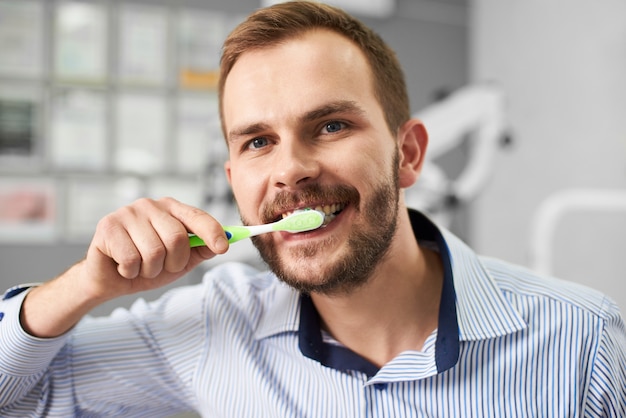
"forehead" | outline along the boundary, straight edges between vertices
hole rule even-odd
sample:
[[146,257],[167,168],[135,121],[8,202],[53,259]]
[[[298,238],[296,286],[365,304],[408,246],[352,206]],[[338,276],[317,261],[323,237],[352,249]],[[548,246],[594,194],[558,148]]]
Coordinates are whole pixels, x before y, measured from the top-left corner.
[[322,105],[326,101],[350,100],[359,103],[371,101],[374,97],[371,70],[363,52],[350,40],[334,32],[327,30],[313,30],[269,47],[249,51],[242,54],[229,73],[224,85],[223,102],[224,121],[228,132],[233,123],[239,123],[242,117],[255,118],[263,118],[300,112]]

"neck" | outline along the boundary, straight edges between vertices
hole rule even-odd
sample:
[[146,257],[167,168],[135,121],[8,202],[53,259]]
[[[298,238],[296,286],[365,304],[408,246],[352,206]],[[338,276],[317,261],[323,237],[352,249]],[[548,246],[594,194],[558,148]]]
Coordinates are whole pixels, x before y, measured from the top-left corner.
[[331,296],[316,294],[310,295],[321,317],[322,325],[333,337],[352,350],[380,367],[405,350],[421,350],[426,339],[436,329],[443,278],[443,271],[438,253],[419,247],[415,239],[407,213],[403,210],[398,223],[398,229],[387,257],[379,264],[368,282],[351,293]]

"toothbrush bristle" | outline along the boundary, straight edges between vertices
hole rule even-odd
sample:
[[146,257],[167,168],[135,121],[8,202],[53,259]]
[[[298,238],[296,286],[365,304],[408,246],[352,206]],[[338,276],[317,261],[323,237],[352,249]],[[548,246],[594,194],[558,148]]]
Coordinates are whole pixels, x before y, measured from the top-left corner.
[[321,212],[308,208],[296,211],[290,216],[284,219],[285,223],[283,226],[284,230],[292,233],[309,231],[318,228],[323,224],[325,215]]

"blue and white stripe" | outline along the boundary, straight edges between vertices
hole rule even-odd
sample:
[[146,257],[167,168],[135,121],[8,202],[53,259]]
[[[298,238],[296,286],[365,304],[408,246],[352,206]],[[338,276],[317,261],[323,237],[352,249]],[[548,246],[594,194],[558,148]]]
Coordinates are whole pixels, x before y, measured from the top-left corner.
[[437,332],[430,336],[422,352],[405,351],[370,377],[360,371],[337,371],[303,355],[299,346],[300,296],[269,273],[261,273],[241,264],[227,264],[210,271],[201,285],[176,289],[154,303],[137,302],[130,311],[118,310],[109,318],[83,320],[69,335],[45,341],[28,336],[19,326],[19,309],[24,293],[0,302],[0,311],[5,314],[0,323],[0,417],[69,417],[73,416],[158,417],[192,409],[208,417],[626,417],[626,329],[615,304],[599,293],[581,286],[536,276],[527,270],[492,259],[478,257],[449,232],[443,231],[451,262],[455,288],[460,350],[457,365],[439,373],[434,361]]

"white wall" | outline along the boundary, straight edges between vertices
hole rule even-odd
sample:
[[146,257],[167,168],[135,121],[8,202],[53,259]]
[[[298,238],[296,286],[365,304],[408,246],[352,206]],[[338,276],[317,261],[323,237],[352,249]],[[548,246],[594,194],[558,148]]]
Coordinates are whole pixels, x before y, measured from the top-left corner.
[[[472,244],[480,252],[530,266],[529,245],[533,214],[541,202],[553,193],[569,187],[626,189],[626,5],[622,0],[579,0],[557,1],[531,0],[474,0],[470,9],[470,76],[472,80],[495,80],[501,84],[509,98],[509,111],[514,142],[513,147],[499,155],[494,177],[486,191],[472,207]],[[590,214],[578,213],[565,217],[556,230],[554,273],[563,278],[584,283],[609,293],[625,312],[626,308],[626,213],[616,214]]]

